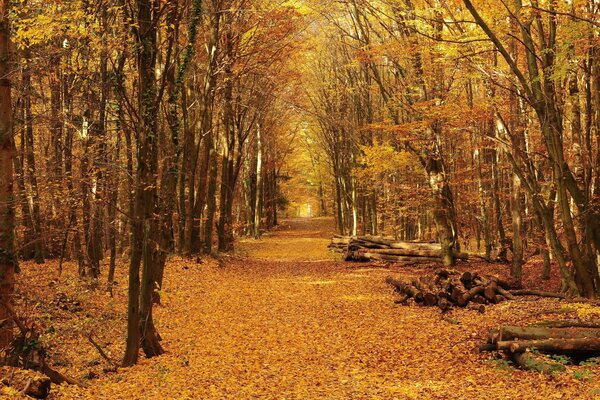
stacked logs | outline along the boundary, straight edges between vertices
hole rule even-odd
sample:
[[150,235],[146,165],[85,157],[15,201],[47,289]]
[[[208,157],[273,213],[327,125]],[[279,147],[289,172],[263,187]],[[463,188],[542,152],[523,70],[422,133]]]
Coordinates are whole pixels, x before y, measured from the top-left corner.
[[485,311],[485,304],[496,304],[509,299],[513,299],[513,295],[509,291],[510,286],[508,282],[494,276],[482,276],[475,272],[460,272],[444,269],[439,269],[432,275],[423,276],[408,282],[402,282],[391,277],[386,277],[386,282],[394,287],[397,292],[403,296],[396,302],[402,304],[412,299],[418,304],[429,306],[438,306],[443,312],[454,306],[465,307],[472,303],[476,305],[475,308],[481,312]]
[[[386,238],[370,236],[354,236],[350,237],[338,236],[334,236],[329,246],[331,250],[344,253],[344,261],[369,261],[374,260],[392,262],[417,263],[424,262],[441,262],[441,247],[439,243],[397,241],[391,238]],[[468,259],[468,255],[463,253],[458,253],[454,256],[459,259]]]
[[564,370],[564,366],[550,359],[545,359],[539,356],[541,354],[566,356],[571,358],[575,361],[580,361],[592,357],[600,356],[600,321],[562,320],[564,321],[549,321],[525,327],[513,326],[505,326],[490,332],[486,343],[480,347],[480,351],[501,351],[512,361],[521,368],[546,373],[560,370]]

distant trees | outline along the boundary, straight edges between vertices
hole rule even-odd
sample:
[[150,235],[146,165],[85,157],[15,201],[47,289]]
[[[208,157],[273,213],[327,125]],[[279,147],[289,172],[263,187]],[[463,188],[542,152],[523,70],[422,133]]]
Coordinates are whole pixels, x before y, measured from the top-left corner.
[[[353,169],[360,169],[360,161],[366,148],[377,146],[390,146],[399,152],[409,153],[422,168],[431,196],[432,220],[437,228],[437,235],[441,242],[446,265],[454,264],[452,253],[460,248],[454,198],[450,185],[444,148],[448,143],[445,133],[445,106],[449,96],[446,88],[445,61],[440,49],[435,48],[435,38],[442,34],[443,27],[434,19],[427,25],[432,35],[423,39],[412,29],[417,19],[415,6],[410,2],[377,5],[359,1],[347,1],[343,3],[342,18],[334,13],[331,17],[343,39],[330,38],[333,57],[333,66],[326,68],[319,67],[320,74],[333,69],[333,76],[324,78],[326,86],[317,94],[320,132],[327,136],[324,141],[334,170],[336,207],[340,232],[356,234],[359,214],[363,216],[363,223],[372,234],[376,233],[378,222],[385,227],[385,213],[377,217],[378,199],[391,199],[385,188],[382,192],[356,186],[360,183],[353,178]],[[420,225],[423,221],[413,221],[410,217],[404,221],[403,231],[411,231],[410,236],[414,235],[413,224]],[[398,175],[382,177],[391,180],[389,188],[395,186]],[[384,121],[390,123],[390,130],[383,125]]]
[[[403,0],[374,2],[347,0],[325,9],[331,28],[322,38],[325,43],[314,64],[315,88],[312,92],[316,134],[326,149],[332,174],[333,196],[340,233],[354,233],[358,230],[392,234],[403,238],[438,239],[445,250],[445,264],[452,264],[452,252],[462,245],[481,249],[488,258],[506,259],[510,249],[513,276],[520,281],[524,259],[538,252],[545,263],[544,276],[548,278],[552,260],[558,265],[565,291],[590,297],[598,296],[598,242],[595,188],[598,181],[597,93],[599,79],[597,72],[598,5],[588,1],[575,1],[568,4],[528,2],[504,3],[468,0],[462,2]],[[392,148],[398,156],[378,157],[376,152]],[[401,161],[409,156],[419,168],[407,169]],[[429,188],[429,201],[423,203],[425,186]],[[367,193],[373,197],[374,206],[363,198]],[[420,200],[415,207],[412,197]],[[407,176],[406,184],[398,185]]]

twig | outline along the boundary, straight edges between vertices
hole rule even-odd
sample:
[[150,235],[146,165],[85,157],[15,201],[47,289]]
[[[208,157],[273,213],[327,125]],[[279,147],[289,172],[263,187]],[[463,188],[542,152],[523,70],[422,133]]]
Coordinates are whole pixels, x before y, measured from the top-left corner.
[[56,370],[50,367],[44,362],[41,367],[41,372],[50,378],[51,382],[58,385],[65,383],[82,387],[87,387],[84,383],[76,379],[63,374]]
[[6,309],[17,326],[22,334],[24,335],[30,330],[25,327],[25,326],[9,303],[3,300],[2,305],[5,309]]
[[116,363],[111,359],[110,358],[99,345],[97,342],[95,342],[93,338],[91,332],[87,337],[89,341],[96,349],[101,356],[112,366],[116,366]]
[[23,389],[20,393],[24,395],[26,395],[28,390],[30,389],[32,382],[33,384],[33,379],[29,379],[27,383]]

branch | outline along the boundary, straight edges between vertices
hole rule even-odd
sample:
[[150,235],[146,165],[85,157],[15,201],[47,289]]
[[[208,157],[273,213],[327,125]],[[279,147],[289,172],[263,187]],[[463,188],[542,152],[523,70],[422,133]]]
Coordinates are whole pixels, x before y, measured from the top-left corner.
[[466,7],[472,15],[477,23],[494,44],[510,67],[513,72],[517,77],[519,81],[531,102],[533,103],[535,99],[533,92],[521,70],[520,70],[515,61],[498,38],[492,31],[475,8],[470,0],[463,0]]

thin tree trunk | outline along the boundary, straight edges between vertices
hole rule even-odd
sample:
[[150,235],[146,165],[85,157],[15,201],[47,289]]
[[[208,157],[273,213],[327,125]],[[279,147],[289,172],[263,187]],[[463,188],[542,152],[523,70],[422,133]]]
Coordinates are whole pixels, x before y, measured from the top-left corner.
[[492,240],[491,229],[488,216],[488,206],[486,202],[487,195],[485,190],[483,181],[482,160],[484,149],[480,149],[475,153],[475,158],[477,170],[477,181],[478,185],[481,225],[483,232],[485,247],[485,257],[487,260],[491,260]]
[[515,278],[517,282],[521,282],[522,278],[523,253],[522,222],[522,215],[521,182],[519,177],[513,173],[513,178],[511,192],[511,213],[512,219],[513,241],[512,247],[513,253],[511,276]]
[[206,220],[203,244],[203,252],[209,255],[212,251],[213,232],[216,209],[217,209],[216,196],[218,172],[218,165],[217,154],[214,143],[209,156],[210,158],[210,163],[207,198],[207,207]]
[[[25,183],[25,173],[21,156],[14,148],[14,163],[16,175],[17,188],[21,211],[22,225],[24,228],[24,235],[20,253],[22,260],[26,261],[34,259],[35,255],[35,249],[34,245],[35,239],[34,234],[33,221],[31,215],[30,205],[28,200],[27,191]],[[21,155],[25,154],[25,146],[24,129],[21,129]]]
[[34,258],[36,263],[40,264],[44,263],[44,249],[42,227],[40,211],[40,198],[36,170],[36,165],[34,147],[33,118],[32,111],[32,91],[30,63],[30,52],[27,48],[24,55],[25,59],[25,64],[23,67],[23,86],[25,137],[25,152],[24,157],[27,163],[25,170],[31,190],[32,217],[34,232],[34,249],[35,253]]
[[254,198],[253,235],[255,239],[259,239],[261,234],[260,233],[262,214],[262,208],[263,204],[262,199],[263,194],[262,187],[263,184],[262,179],[262,157],[261,127],[260,124],[257,128],[256,137],[257,143],[256,178]]

